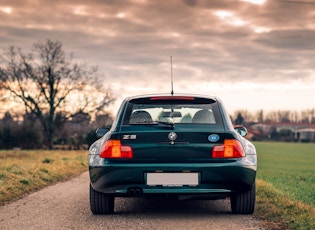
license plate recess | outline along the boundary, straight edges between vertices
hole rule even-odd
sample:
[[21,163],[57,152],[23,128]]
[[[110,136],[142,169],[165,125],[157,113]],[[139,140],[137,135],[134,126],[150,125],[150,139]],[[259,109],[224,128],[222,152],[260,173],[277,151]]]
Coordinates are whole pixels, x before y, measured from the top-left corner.
[[146,176],[146,181],[147,185],[152,186],[197,186],[199,183],[199,173],[147,173]]

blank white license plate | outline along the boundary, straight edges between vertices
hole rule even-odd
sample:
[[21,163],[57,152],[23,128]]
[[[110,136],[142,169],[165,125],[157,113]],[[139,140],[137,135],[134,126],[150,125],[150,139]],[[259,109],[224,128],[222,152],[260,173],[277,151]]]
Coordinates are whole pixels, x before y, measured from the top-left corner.
[[147,173],[147,185],[154,186],[158,185],[167,186],[183,186],[185,185],[194,186],[198,185],[199,181],[199,177],[198,173]]

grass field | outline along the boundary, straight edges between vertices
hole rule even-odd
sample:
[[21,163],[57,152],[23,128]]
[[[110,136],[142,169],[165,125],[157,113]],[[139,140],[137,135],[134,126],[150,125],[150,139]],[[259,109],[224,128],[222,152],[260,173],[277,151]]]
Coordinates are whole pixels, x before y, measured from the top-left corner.
[[40,150],[34,151],[14,150],[6,151],[2,150],[0,153],[0,206],[6,202],[11,201],[23,195],[37,190],[55,182],[69,178],[87,170],[87,151],[54,151]]
[[288,143],[266,142],[256,142],[255,145],[258,153],[257,194],[257,201],[256,215],[261,218],[272,221],[281,222],[294,229],[315,229],[315,143]]

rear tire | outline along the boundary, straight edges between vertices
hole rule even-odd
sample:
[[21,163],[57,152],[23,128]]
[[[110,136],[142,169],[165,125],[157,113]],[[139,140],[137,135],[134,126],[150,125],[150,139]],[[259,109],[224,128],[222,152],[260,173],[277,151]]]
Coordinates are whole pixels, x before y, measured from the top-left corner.
[[250,190],[244,193],[237,193],[231,196],[230,201],[231,201],[231,205],[232,213],[237,214],[252,214],[254,213],[256,197],[256,188],[255,183],[254,183]]
[[93,214],[110,214],[114,212],[114,196],[112,195],[101,193],[94,190],[90,183],[90,208]]

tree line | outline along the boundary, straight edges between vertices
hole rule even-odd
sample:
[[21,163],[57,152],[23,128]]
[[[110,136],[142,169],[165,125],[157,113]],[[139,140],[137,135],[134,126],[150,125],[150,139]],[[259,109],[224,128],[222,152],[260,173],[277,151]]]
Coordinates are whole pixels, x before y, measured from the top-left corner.
[[[100,114],[93,118],[88,113],[78,112],[68,119],[59,113],[56,118],[55,129],[54,137],[52,143],[52,148],[73,149],[85,149],[96,140],[95,130],[100,127],[105,126],[110,127],[113,121],[113,117],[108,113]],[[10,112],[6,112],[4,116],[0,121],[0,149],[10,149],[18,147],[24,149],[33,149],[50,148],[45,144],[44,132],[38,119],[34,114],[30,113],[23,114],[13,116]],[[247,126],[251,124],[262,122],[281,123],[286,123],[315,124],[315,109],[311,109],[298,112],[294,111],[275,111],[267,112],[265,116],[262,110],[255,112],[250,112],[247,110],[237,110],[231,117],[232,120],[235,125],[241,124]],[[274,129],[273,129],[263,138],[282,141],[287,140],[293,141],[292,131],[283,129],[278,132]]]
[[282,123],[290,123],[311,124],[315,124],[315,109],[305,109],[307,110],[295,111],[285,110],[281,110],[265,112],[264,110],[260,110],[255,112],[251,112],[247,110],[239,110],[235,111],[233,115],[231,117],[232,121],[236,124],[246,124],[258,122],[259,123],[263,122]]
[[[103,126],[109,127],[112,123],[113,119],[111,115],[107,114],[98,115],[95,119],[92,120],[89,114],[81,112],[73,115],[71,119],[68,119],[64,122],[56,123],[54,135],[51,148],[56,149],[63,149],[67,150],[72,149],[87,149],[97,138],[95,132],[96,129]],[[22,120],[16,119],[7,111],[4,116],[0,121],[0,149],[12,149],[16,148],[23,149],[48,149],[50,148],[45,141],[44,135],[44,131],[41,127],[40,120],[30,113],[22,115]],[[62,118],[62,115],[58,115],[60,120],[66,118]]]

